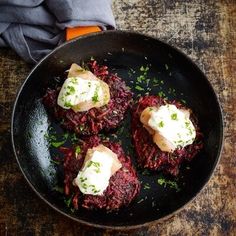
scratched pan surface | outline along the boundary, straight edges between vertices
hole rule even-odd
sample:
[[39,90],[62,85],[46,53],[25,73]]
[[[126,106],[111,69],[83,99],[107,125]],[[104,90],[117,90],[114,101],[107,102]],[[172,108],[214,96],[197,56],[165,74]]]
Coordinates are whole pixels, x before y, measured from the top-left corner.
[[[132,32],[110,31],[82,37],[66,43],[55,50],[38,64],[32,71],[23,84],[16,99],[12,117],[12,143],[18,163],[27,181],[40,197],[56,210],[84,224],[100,227],[116,228],[123,227],[137,227],[168,216],[180,209],[195,197],[209,180],[219,159],[222,146],[223,131],[222,114],[217,98],[210,84],[205,76],[192,61],[179,51],[172,47],[156,39]],[[90,211],[82,209],[77,212],[73,212],[66,206],[63,195],[55,190],[55,186],[63,186],[63,174],[62,167],[52,162],[53,157],[59,154],[56,148],[51,147],[45,137],[49,129],[54,130],[60,138],[65,133],[47,112],[42,104],[41,99],[47,87],[53,83],[55,77],[60,76],[75,62],[79,64],[90,59],[91,57],[95,58],[99,63],[107,65],[112,72],[116,73],[125,80],[134,93],[134,98],[146,92],[153,94],[163,94],[170,99],[184,100],[197,116],[199,120],[200,127],[204,135],[204,148],[192,162],[183,165],[178,178],[164,177],[170,181],[175,181],[179,189],[169,185],[164,186],[157,183],[158,179],[163,178],[160,172],[146,174],[138,168],[138,175],[142,185],[141,193],[132,204],[114,213],[108,213],[100,211]],[[114,140],[122,141],[123,148],[132,155],[132,161],[137,168],[130,138],[130,114],[128,114],[118,130],[112,131],[105,135]],[[145,91],[135,89],[137,77],[143,73],[139,71],[141,66],[150,67],[147,76],[150,81],[148,87],[142,84]],[[63,146],[71,146],[69,140]]]

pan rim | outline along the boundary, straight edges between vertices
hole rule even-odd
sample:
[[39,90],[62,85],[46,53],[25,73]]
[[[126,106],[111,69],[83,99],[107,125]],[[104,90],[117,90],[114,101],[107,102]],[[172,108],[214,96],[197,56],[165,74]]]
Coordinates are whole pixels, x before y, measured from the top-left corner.
[[[152,224],[161,223],[166,220],[180,212],[196,199],[196,198],[205,188],[209,182],[213,175],[220,161],[222,154],[224,143],[224,131],[223,110],[221,104],[217,95],[212,85],[205,74],[202,71],[189,56],[184,53],[179,49],[163,41],[152,36],[137,32],[128,30],[112,30],[108,31],[97,32],[87,35],[81,36],[72,40],[65,42],[57,47],[48,54],[43,58],[33,67],[28,75],[19,88],[15,99],[12,111],[11,120],[11,142],[13,149],[13,151],[19,167],[26,181],[29,185],[39,197],[51,207],[58,212],[67,217],[77,222],[87,226],[103,229],[116,230],[126,230],[137,229],[142,227],[146,227]],[[215,162],[204,183],[197,193],[192,197],[184,204],[180,207],[165,216],[155,220],[148,221],[141,223],[130,225],[114,225],[114,226],[92,223],[78,218],[67,213],[55,206],[44,197],[34,186],[27,177],[20,163],[16,149],[14,139],[14,127],[15,113],[20,95],[25,85],[38,66],[49,57],[59,50],[63,47],[74,42],[82,40],[87,38],[94,37],[98,37],[105,34],[119,34],[130,34],[142,37],[151,39],[163,44],[168,47],[180,54],[189,62],[190,62],[206,81],[208,87],[209,87],[213,94],[218,107],[219,114],[220,120],[220,133],[218,150]]]

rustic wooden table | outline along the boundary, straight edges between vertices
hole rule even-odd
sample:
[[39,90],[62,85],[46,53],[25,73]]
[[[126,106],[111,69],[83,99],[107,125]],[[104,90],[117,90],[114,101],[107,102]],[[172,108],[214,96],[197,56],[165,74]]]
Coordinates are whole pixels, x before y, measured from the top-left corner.
[[236,68],[236,0],[212,0],[206,1],[200,0],[178,1],[165,0],[161,1],[147,0],[115,0],[113,6],[118,28],[133,30],[151,35],[179,48],[191,57],[209,78],[218,95],[223,107],[225,119],[225,143],[220,163],[213,177],[205,189],[199,194],[197,198],[182,211],[163,223],[152,224],[148,227],[128,232],[115,232],[93,229],[85,227],[66,218],[53,210],[38,198],[25,181],[14,158],[10,142],[10,119],[12,106],[17,90],[30,70],[29,66],[18,57],[15,53],[8,49],[0,49],[0,235],[114,235],[236,235],[236,151],[235,147],[236,135],[236,96],[234,96],[236,92],[235,74]]

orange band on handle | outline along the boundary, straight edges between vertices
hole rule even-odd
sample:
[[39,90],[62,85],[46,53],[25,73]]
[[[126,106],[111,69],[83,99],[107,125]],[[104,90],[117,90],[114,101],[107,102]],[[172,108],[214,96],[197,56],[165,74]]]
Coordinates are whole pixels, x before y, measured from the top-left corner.
[[98,26],[88,26],[82,27],[84,26],[78,26],[80,27],[68,28],[66,30],[66,39],[67,41],[74,38],[78,37],[82,35],[85,35],[90,33],[102,31],[101,30]]

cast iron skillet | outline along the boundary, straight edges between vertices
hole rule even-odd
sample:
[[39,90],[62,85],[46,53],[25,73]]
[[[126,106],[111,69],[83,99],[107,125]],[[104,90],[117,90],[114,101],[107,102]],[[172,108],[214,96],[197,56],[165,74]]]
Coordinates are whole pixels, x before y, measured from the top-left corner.
[[[205,75],[201,71],[190,59],[178,50],[167,44],[156,39],[138,33],[117,31],[107,31],[78,38],[61,45],[43,59],[31,72],[20,89],[15,102],[12,117],[12,142],[17,161],[23,174],[30,185],[40,197],[52,207],[61,213],[79,222],[92,226],[108,228],[133,228],[166,217],[179,210],[196,196],[208,181],[216,166],[220,156],[223,137],[223,125],[221,109],[217,97]],[[163,91],[169,99],[185,100],[188,107],[192,109],[199,119],[200,127],[204,135],[204,148],[193,161],[182,166],[180,176],[176,179],[180,192],[169,186],[162,186],[157,183],[157,179],[161,177],[161,173],[154,173],[145,176],[138,167],[139,178],[142,182],[141,193],[132,204],[115,213],[110,213],[82,210],[73,213],[64,203],[63,195],[54,190],[56,184],[63,186],[63,173],[61,167],[50,162],[51,158],[58,154],[56,149],[49,148],[48,140],[44,138],[49,126],[53,126],[57,133],[61,134],[64,132],[47,112],[41,101],[42,96],[55,77],[61,75],[75,62],[79,64],[90,59],[92,56],[99,62],[108,66],[110,70],[122,77],[135,93],[135,98],[141,92],[134,89],[134,82],[139,73],[139,67],[149,65],[150,69],[148,75],[151,81],[155,78],[163,82],[158,86],[151,86],[150,94],[157,94]],[[124,130],[117,139],[122,140],[123,147],[127,152],[130,147],[130,139],[126,136],[130,132],[129,115],[122,124]],[[147,183],[151,185],[149,189],[144,187]],[[136,167],[134,153],[132,159]],[[165,177],[172,181],[171,177]],[[134,69],[135,73],[131,73]]]

